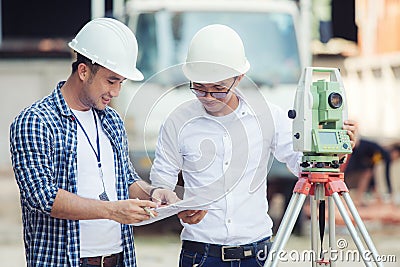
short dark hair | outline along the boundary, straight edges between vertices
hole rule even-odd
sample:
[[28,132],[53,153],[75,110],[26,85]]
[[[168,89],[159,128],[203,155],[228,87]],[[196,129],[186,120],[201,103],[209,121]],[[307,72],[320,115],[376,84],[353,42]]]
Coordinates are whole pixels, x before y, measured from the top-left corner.
[[79,64],[82,63],[83,63],[88,66],[93,74],[96,74],[100,66],[96,63],[94,63],[88,58],[79,53],[76,53],[76,61],[72,63],[72,73],[76,72],[77,69]]

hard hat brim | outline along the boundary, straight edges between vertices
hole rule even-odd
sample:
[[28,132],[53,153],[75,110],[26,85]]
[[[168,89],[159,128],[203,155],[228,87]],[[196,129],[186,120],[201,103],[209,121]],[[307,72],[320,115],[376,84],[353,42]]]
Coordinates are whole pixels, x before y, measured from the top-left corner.
[[77,47],[76,45],[76,41],[72,40],[74,41],[68,42],[68,46],[76,52],[82,55],[105,68],[114,72],[130,80],[137,81],[142,81],[144,78],[143,74],[136,68],[134,66],[132,69],[129,73],[123,72],[115,68],[102,63],[103,62],[98,62],[92,55],[88,53],[84,50]]
[[206,62],[202,61],[192,62],[187,62],[183,64],[182,69],[185,76],[191,81],[201,83],[213,83],[228,79],[239,75],[244,74],[250,69],[250,64],[247,60],[241,69],[234,69],[225,65],[220,64],[213,62]]
[[142,81],[144,78],[143,74],[138,70],[139,69],[134,68],[131,73],[124,75],[122,72],[120,75],[130,80],[137,81]]

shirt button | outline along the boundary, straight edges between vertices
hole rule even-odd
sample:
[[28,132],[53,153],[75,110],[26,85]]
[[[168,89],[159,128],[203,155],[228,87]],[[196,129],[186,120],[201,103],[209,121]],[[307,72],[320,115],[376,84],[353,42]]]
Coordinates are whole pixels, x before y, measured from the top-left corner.
[[225,165],[228,165],[229,163],[230,162],[225,162]]
[[227,223],[231,223],[232,222],[230,218],[229,220],[228,218]]
[[247,113],[243,111],[241,114],[244,115]]

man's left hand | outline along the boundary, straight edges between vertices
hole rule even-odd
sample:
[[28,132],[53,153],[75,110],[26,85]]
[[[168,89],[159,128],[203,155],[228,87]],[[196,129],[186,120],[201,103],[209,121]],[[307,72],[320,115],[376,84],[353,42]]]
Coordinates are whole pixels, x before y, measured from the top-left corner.
[[178,217],[185,223],[192,224],[196,224],[200,222],[208,212],[207,210],[187,210],[179,213],[178,212]]
[[347,134],[349,135],[352,149],[356,146],[356,144],[358,141],[358,126],[356,122],[352,120],[347,120],[344,122],[343,129],[346,130],[347,130]]
[[151,200],[159,205],[159,206],[172,204],[177,202],[181,200],[182,199],[179,199],[175,192],[169,189],[159,188],[155,188],[153,192],[151,194]]

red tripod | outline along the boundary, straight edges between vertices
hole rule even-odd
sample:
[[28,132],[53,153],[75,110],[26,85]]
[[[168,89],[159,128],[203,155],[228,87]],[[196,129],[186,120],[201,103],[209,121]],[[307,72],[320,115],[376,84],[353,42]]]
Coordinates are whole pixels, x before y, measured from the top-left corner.
[[[371,267],[373,262],[379,267],[383,266],[379,259],[379,255],[360,217],[350,196],[346,185],[344,182],[344,174],[337,172],[301,172],[298,181],[295,186],[291,200],[286,210],[272,247],[264,266],[269,267],[275,267],[279,259],[278,255],[282,252],[285,245],[293,229],[296,220],[307,196],[310,195],[311,213],[311,246],[315,257],[312,262],[312,267],[317,267],[321,266],[328,267],[335,267],[335,261],[330,258],[325,258],[322,252],[323,238],[325,223],[325,200],[328,199],[329,248],[332,251],[337,249],[335,234],[335,203],[339,211],[366,266]],[[341,200],[342,196],[354,220],[359,232],[362,236],[369,250],[366,250],[350,217],[346,208]],[[321,243],[319,245],[317,232],[318,226],[317,210],[319,210],[319,223]],[[321,250],[320,256],[316,253]],[[367,255],[373,256],[369,258]]]

